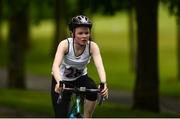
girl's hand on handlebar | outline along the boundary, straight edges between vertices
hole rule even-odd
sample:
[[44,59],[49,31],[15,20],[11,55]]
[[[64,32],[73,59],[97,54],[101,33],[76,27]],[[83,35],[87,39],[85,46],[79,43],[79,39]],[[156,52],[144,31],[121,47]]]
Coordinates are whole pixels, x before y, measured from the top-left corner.
[[106,99],[108,99],[108,91],[107,84],[105,83],[101,83],[98,88],[99,88],[101,92],[100,91],[101,96],[102,96]]
[[62,91],[63,87],[63,85],[61,81],[55,85],[55,91],[56,93],[60,93]]

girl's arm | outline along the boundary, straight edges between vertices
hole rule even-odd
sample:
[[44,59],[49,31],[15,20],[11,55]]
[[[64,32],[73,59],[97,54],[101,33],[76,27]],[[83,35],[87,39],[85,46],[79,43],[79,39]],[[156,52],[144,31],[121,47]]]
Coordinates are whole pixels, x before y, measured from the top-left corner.
[[106,73],[105,72],[103,63],[100,52],[98,45],[94,42],[91,42],[91,50],[90,50],[95,64],[99,77],[102,83],[106,83]]
[[52,67],[52,74],[54,77],[57,83],[58,85],[60,80],[61,82],[62,80],[60,74],[60,66],[62,62],[64,55],[68,50],[68,41],[66,40],[64,40],[60,42],[57,49],[54,60]]
[[[106,98],[108,98],[108,90],[106,80],[106,74],[104,68],[103,62],[101,56],[99,48],[97,44],[93,42],[91,42],[91,52],[96,68],[97,68],[98,74],[100,78],[102,84],[103,83],[104,84],[103,89],[101,91],[101,95]],[[102,88],[100,86],[99,84],[99,88]]]

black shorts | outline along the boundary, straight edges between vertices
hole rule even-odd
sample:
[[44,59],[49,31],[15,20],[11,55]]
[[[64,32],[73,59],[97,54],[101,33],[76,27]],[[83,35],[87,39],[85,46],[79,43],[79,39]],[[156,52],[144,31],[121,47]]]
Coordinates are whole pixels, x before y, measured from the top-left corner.
[[[66,92],[64,91],[62,95],[62,99],[60,104],[57,104],[57,101],[59,94],[54,91],[56,83],[56,82],[53,76],[52,77],[51,94],[53,106],[55,113],[55,117],[67,117],[68,115],[69,109],[71,98],[72,93],[70,92]],[[94,81],[89,77],[87,76],[89,75],[84,75],[74,81],[68,81],[68,82],[70,85],[66,85],[68,87],[72,87],[71,84],[72,85],[78,87],[85,87],[89,89],[97,89],[97,87]],[[85,94],[85,98],[88,100],[93,101],[97,100],[97,95],[98,97],[97,93],[91,92]]]

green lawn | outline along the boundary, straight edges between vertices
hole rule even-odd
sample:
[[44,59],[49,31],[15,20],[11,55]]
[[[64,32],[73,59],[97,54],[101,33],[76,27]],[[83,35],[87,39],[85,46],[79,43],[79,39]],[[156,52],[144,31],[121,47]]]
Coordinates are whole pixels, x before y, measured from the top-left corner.
[[[50,95],[49,93],[33,91],[25,91],[13,89],[3,90],[5,89],[0,89],[0,103],[1,107],[5,106],[15,110],[22,110],[25,112],[32,112],[39,115],[39,116],[43,115],[43,117],[53,117],[53,113],[52,108]],[[176,117],[178,116],[166,113],[155,113],[143,111],[134,111],[130,109],[131,108],[123,105],[111,103],[106,103],[108,102],[104,103],[100,106],[97,105],[97,107],[94,113],[93,117],[136,117]],[[1,113],[3,112],[0,112],[0,116],[1,118]],[[11,117],[13,116],[11,115],[9,115]],[[8,115],[6,115],[7,118],[8,116]]]
[[[130,71],[129,58],[129,47],[127,18],[127,14],[123,13],[117,13],[116,16],[111,17],[109,16],[104,16],[98,15],[94,17],[93,37],[100,47],[103,60],[107,75],[108,84],[111,89],[120,89],[132,91],[134,86],[135,78],[135,74]],[[160,88],[160,95],[169,95],[173,96],[180,97],[179,93],[180,89],[180,81],[178,82],[176,77],[177,75],[176,67],[177,63],[176,58],[176,38],[175,40],[176,33],[176,29],[175,18],[168,15],[167,11],[161,8],[159,14],[159,41],[158,43],[159,47],[158,51],[159,55],[159,66]],[[31,50],[27,53],[26,61],[27,71],[33,74],[40,75],[49,76],[51,71],[51,67],[53,60],[50,56],[50,53],[53,40],[53,31],[54,29],[52,21],[44,21],[37,25],[31,25]],[[1,59],[0,64],[1,67],[6,67],[7,59],[6,60],[7,52],[6,40],[5,40],[4,45],[0,47],[0,55]],[[89,69],[89,75],[98,82],[98,78],[96,70],[92,64],[88,65]],[[7,23],[3,23],[3,37],[6,39],[8,30]]]
[[53,112],[51,103],[51,99],[49,94],[44,92],[26,91],[19,90],[13,89],[0,89],[0,94],[1,92],[0,99],[0,104],[3,108],[3,106],[9,107],[15,109],[23,109],[24,111],[35,112],[40,114],[38,115],[44,114],[49,115],[53,115]]

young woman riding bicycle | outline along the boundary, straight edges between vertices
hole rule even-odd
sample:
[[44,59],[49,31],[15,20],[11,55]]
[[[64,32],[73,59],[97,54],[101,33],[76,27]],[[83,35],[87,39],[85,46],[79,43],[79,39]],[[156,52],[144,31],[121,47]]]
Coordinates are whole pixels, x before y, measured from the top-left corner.
[[[107,99],[108,95],[108,90],[106,80],[106,74],[104,68],[103,63],[98,45],[93,41],[89,40],[91,39],[91,30],[92,24],[90,20],[85,16],[79,15],[80,16],[73,17],[70,23],[69,24],[69,29],[71,32],[72,37],[61,41],[58,46],[54,60],[52,68],[52,80],[51,93],[53,106],[55,114],[55,117],[68,117],[68,113],[70,108],[70,101],[72,93],[63,91],[62,98],[60,104],[57,104],[57,100],[60,92],[61,92],[63,84],[62,83],[63,81],[67,81],[73,85],[77,87],[79,87],[83,86],[87,88],[93,89],[97,88],[97,87],[94,81],[88,76],[87,69],[87,65],[90,61],[91,57],[92,57],[98,73],[100,80],[100,82],[104,84],[104,87],[100,94]],[[92,117],[92,115],[96,105],[97,95],[97,93],[86,93],[84,105],[84,117],[87,118]]]

